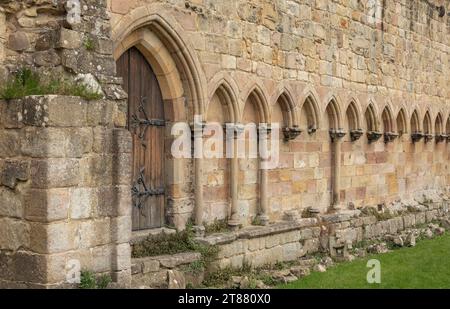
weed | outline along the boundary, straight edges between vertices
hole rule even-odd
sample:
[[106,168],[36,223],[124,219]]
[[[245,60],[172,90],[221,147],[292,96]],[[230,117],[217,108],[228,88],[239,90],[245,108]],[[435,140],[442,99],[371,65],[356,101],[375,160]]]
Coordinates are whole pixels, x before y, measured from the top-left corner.
[[81,280],[79,286],[80,289],[106,289],[109,285],[111,283],[111,279],[110,276],[106,275],[101,276],[97,278],[96,278],[95,274],[89,271],[82,271],[81,274]]
[[205,234],[208,235],[214,234],[217,233],[222,233],[229,232],[230,230],[228,224],[228,220],[219,220],[215,219],[215,220],[212,224],[206,225],[205,226]]
[[85,49],[89,51],[93,51],[95,48],[95,43],[93,39],[89,37],[87,37],[84,42],[84,45]]
[[255,216],[252,221],[252,225],[255,226],[262,226],[264,225],[259,216]]
[[150,235],[141,243],[133,245],[132,256],[136,258],[141,257],[164,255],[170,255],[185,252],[199,252],[201,255],[201,260],[190,265],[193,270],[198,271],[202,268],[206,268],[216,259],[220,247],[201,244],[195,241],[194,236],[194,232],[192,226],[188,225],[184,231],[178,232],[171,234],[162,233],[158,235]]
[[91,91],[87,86],[66,78],[54,78],[48,81],[42,81],[38,73],[28,68],[22,68],[13,75],[0,90],[0,99],[8,100],[21,98],[32,95],[48,95],[52,94],[57,95],[63,95],[78,96],[88,100],[97,100],[102,98],[101,94]]

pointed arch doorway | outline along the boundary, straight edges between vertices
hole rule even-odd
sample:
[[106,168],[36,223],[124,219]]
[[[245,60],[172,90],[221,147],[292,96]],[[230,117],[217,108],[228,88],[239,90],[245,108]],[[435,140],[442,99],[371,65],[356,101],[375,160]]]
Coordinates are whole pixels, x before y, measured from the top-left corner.
[[128,129],[132,134],[133,142],[132,155],[133,159],[132,168],[132,227],[133,231],[157,228],[164,226],[165,220],[165,184],[164,175],[165,123],[163,97],[155,74],[142,53],[135,47],[130,47],[117,61],[117,75],[123,78],[123,88],[128,94]]

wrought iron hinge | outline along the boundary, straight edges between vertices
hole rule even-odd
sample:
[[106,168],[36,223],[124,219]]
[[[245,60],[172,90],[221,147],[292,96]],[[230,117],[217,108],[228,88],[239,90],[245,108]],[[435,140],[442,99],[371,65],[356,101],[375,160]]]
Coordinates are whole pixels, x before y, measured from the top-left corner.
[[148,197],[164,195],[165,193],[165,189],[163,188],[158,188],[154,189],[148,188],[148,187],[145,181],[145,167],[140,170],[139,176],[132,188],[132,192],[133,206],[140,209],[142,208],[142,206]]

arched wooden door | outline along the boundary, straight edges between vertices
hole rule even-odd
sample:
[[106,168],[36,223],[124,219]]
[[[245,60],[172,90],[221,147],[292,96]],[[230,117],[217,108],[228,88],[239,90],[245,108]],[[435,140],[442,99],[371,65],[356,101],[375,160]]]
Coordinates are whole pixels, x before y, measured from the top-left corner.
[[122,77],[124,82],[123,86],[128,95],[128,127],[133,137],[133,172],[132,195],[132,230],[141,230],[162,227],[164,223],[164,206],[165,202],[164,181],[164,144],[165,132],[164,109],[161,91],[155,74],[147,61],[137,48],[133,47],[124,53],[117,62],[117,70],[118,76]]

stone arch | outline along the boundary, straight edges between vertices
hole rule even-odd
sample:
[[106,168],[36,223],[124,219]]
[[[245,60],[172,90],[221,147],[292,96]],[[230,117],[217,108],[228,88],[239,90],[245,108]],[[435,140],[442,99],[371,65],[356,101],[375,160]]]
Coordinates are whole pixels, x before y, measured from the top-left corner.
[[[145,7],[136,8],[126,15],[117,23],[112,31],[112,36],[114,43],[114,55],[117,60],[120,55],[131,47],[136,46],[144,55],[154,70],[161,88],[164,100],[173,105],[170,109],[174,120],[180,120],[187,115],[203,114],[205,108],[206,92],[205,86],[206,82],[199,60],[190,45],[182,39],[185,35],[183,30],[169,13],[163,14],[165,10],[163,6],[155,4]],[[188,104],[188,110],[184,109],[185,99]]]
[[361,128],[361,123],[360,116],[361,114],[358,105],[355,100],[352,99],[349,104],[346,111],[346,121],[347,129],[350,131],[356,130],[360,130]]
[[320,128],[321,124],[321,118],[320,120],[321,111],[317,92],[312,88],[308,86],[303,92],[300,98],[301,105],[300,106],[299,125],[302,130],[307,131],[311,134],[315,132]]
[[[274,104],[272,106],[272,122],[280,121],[280,126],[285,127],[292,127],[298,125],[297,117],[295,111],[295,105],[290,91],[285,88],[277,97]],[[281,111],[281,115],[277,111],[278,107]]]
[[394,133],[395,131],[395,126],[392,110],[389,105],[386,105],[382,113],[382,121],[383,133]]
[[245,122],[245,117],[250,115],[245,115],[246,108],[248,108],[248,104],[252,104],[257,116],[254,120],[260,123],[271,123],[270,111],[268,106],[268,102],[267,97],[264,92],[262,87],[258,84],[252,86],[243,98],[244,98],[243,102],[244,102],[242,111],[241,115],[241,119]]
[[424,117],[423,122],[423,133],[427,135],[433,134],[433,127],[429,110],[427,110]]
[[[206,88],[207,82],[196,54],[190,44],[182,39],[187,36],[168,10],[158,4],[152,4],[148,6],[136,8],[122,18],[112,29],[112,37],[114,44],[114,56],[116,60],[131,47],[136,47],[144,56],[154,72],[160,86],[165,107],[165,118],[169,122],[186,122],[191,123],[196,115],[204,115],[207,95]],[[202,159],[187,160],[172,158],[168,156],[164,165],[167,192],[175,192],[178,183],[193,183],[193,192],[183,192],[176,196],[170,193],[166,198],[166,207],[173,209],[181,209],[188,201],[194,203],[194,213],[180,213],[176,211],[166,211],[167,219],[179,229],[183,229],[190,217],[194,217],[196,226],[203,226],[203,166]],[[186,173],[179,173],[180,170],[192,170],[193,177]],[[165,154],[170,153],[169,143],[166,143]]]
[[411,132],[412,134],[421,133],[421,126],[420,121],[419,114],[417,109],[415,109],[412,114],[411,117],[410,124]]
[[342,128],[341,113],[339,105],[335,97],[333,95],[329,101],[328,99],[328,104],[327,104],[325,116],[327,117],[327,124],[329,129],[337,130]]
[[408,132],[407,125],[407,118],[405,109],[402,107],[399,111],[396,120],[397,132],[400,136],[407,133]]
[[212,91],[209,95],[209,101],[208,105],[206,109],[207,113],[210,111],[211,105],[214,101],[215,97],[219,100],[224,107],[227,113],[226,116],[227,116],[225,121],[233,123],[237,121],[239,117],[238,99],[237,92],[238,94],[237,88],[238,89],[233,80],[227,76],[223,74],[219,74],[214,77],[210,83]]
[[373,103],[371,102],[366,109],[365,113],[366,129],[369,132],[378,132],[379,128],[377,116],[375,108]]
[[436,135],[440,135],[445,134],[445,131],[443,121],[442,113],[440,112],[438,112],[438,113],[435,120],[435,133]]

